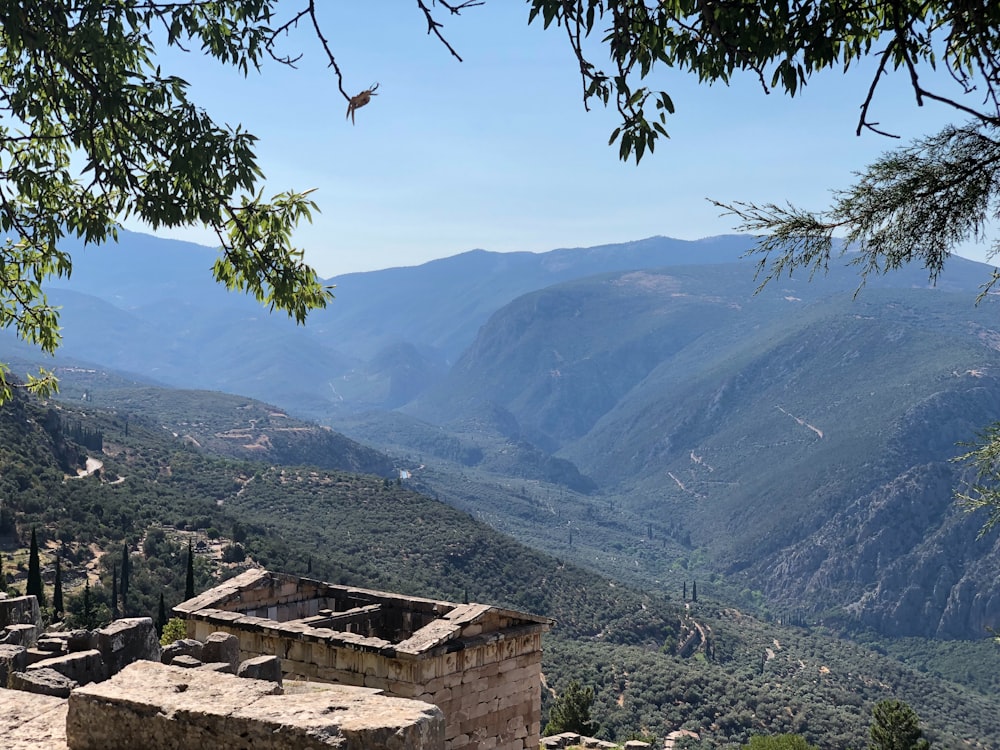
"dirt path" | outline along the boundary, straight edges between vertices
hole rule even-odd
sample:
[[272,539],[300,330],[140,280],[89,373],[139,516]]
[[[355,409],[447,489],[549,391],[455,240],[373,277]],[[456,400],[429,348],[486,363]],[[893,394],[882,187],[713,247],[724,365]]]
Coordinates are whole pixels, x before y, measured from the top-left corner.
[[811,424],[810,424],[803,419],[795,416],[784,409],[780,405],[775,407],[784,414],[791,417],[800,425],[812,430],[821,439],[825,438],[822,430]]
[[78,469],[76,476],[70,475],[65,476],[68,479],[80,479],[91,476],[97,471],[102,469],[104,465],[103,461],[90,457],[86,458],[86,467],[82,469]]

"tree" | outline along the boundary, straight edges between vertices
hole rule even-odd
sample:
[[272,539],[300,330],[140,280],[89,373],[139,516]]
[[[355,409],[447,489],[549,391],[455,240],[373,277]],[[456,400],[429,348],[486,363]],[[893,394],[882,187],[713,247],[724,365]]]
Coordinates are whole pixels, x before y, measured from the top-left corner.
[[928,750],[931,744],[922,737],[923,733],[919,726],[919,718],[909,705],[897,700],[884,700],[876,703],[872,710],[872,722],[870,726],[870,739],[869,750]]
[[194,598],[195,594],[194,561],[193,548],[191,538],[189,541],[186,568],[185,595],[185,601]]
[[53,599],[53,610],[56,615],[62,615],[64,608],[60,559],[58,554],[55,559],[55,573]]
[[757,735],[751,737],[749,743],[743,746],[742,750],[819,750],[819,748],[809,744],[802,735],[792,734],[774,735],[773,736]]
[[89,577],[85,582],[83,594],[82,611],[83,628],[91,629],[94,625],[94,615],[92,606]]
[[164,628],[167,624],[168,620],[165,604],[164,594],[161,592],[159,596],[158,611],[158,615],[155,624],[158,638],[162,637]]
[[[301,20],[315,19],[314,0],[302,1],[300,11],[289,9],[286,23],[277,22],[280,0],[223,0],[211,3],[85,0],[29,0],[0,7],[0,106],[5,114],[0,130],[0,227],[7,238],[0,251],[0,327],[13,327],[19,336],[51,353],[58,343],[58,312],[47,301],[41,285],[48,276],[69,276],[72,257],[58,246],[64,237],[73,236],[92,246],[114,239],[120,219],[133,216],[155,228],[200,224],[213,228],[220,241],[220,253],[212,272],[227,288],[244,290],[272,309],[281,309],[301,323],[310,310],[324,307],[332,296],[290,241],[293,227],[316,209],[307,192],[283,192],[264,200],[263,177],[253,150],[254,136],[241,128],[218,125],[189,99],[187,82],[159,69],[156,40],[176,49],[200,49],[204,55],[247,72],[269,59],[292,65],[295,57],[279,54],[277,41]],[[44,393],[55,387],[51,374],[28,379],[28,387]],[[0,401],[10,396],[5,367],[0,369]]]
[[578,680],[572,680],[568,685],[565,691],[555,701],[550,709],[548,722],[544,731],[545,736],[567,732],[572,732],[586,736],[594,736],[599,728],[598,724],[591,721],[590,712],[594,699],[594,691],[592,687],[582,688]]
[[128,543],[126,542],[123,546],[122,552],[120,590],[121,600],[121,612],[123,616],[128,616],[128,612],[127,599],[129,590],[130,580],[129,582],[130,567]]
[[7,592],[7,585],[6,574],[3,570],[3,556],[0,552],[0,592]]
[[118,598],[118,585],[117,568],[112,568],[112,574],[113,578],[112,583],[111,606],[111,616],[113,620],[119,619]]
[[[40,286],[45,277],[69,275],[73,260],[58,244],[67,234],[96,245],[113,239],[121,217],[137,217],[155,228],[200,224],[215,230],[221,250],[213,271],[217,280],[301,321],[332,298],[290,240],[292,228],[316,209],[306,190],[263,197],[263,176],[253,150],[254,136],[240,126],[219,126],[188,97],[188,83],[160,68],[159,49],[199,50],[207,57],[246,73],[269,62],[294,66],[298,51],[281,48],[298,25],[312,29],[346,103],[357,104],[361,95],[348,93],[341,69],[323,33],[315,0],[237,0],[160,2],[147,0],[31,0],[0,9],[0,104],[8,114],[0,133],[0,228],[7,233],[0,284],[0,327],[14,327],[20,336],[51,352],[58,343],[57,311],[48,304]],[[893,174],[915,180],[899,201],[885,204],[886,217],[904,206],[942,204],[942,209],[918,212],[909,230],[938,228],[935,217],[957,206],[969,209],[958,222],[945,222],[942,240],[919,238],[916,245],[875,242],[868,258],[896,262],[922,256],[933,273],[957,236],[983,228],[977,218],[992,198],[997,156],[1000,9],[996,4],[933,0],[924,3],[800,0],[792,12],[785,0],[697,0],[652,4],[639,0],[529,0],[528,21],[562,28],[580,72],[584,107],[596,101],[616,107],[621,122],[611,135],[622,158],[640,160],[666,134],[666,118],[676,110],[669,93],[648,88],[645,81],[665,67],[688,72],[707,82],[729,82],[739,71],[755,75],[763,89],[793,96],[820,70],[840,70],[870,57],[878,64],[861,106],[857,132],[887,133],[870,115],[877,91],[892,72],[902,71],[918,106],[929,100],[952,107],[972,124],[946,132],[939,144],[914,144],[930,160],[955,157],[956,171],[924,170],[914,162],[871,172],[875,182]],[[743,205],[746,223],[775,229],[782,240],[802,241],[808,252],[797,261],[821,264],[829,254],[828,235],[832,230],[855,227],[863,240],[880,222],[849,199],[830,221],[802,221],[797,211],[784,223],[781,213]],[[458,61],[462,59],[442,34],[435,5],[455,16],[486,3],[482,0],[416,1],[428,29]],[[938,65],[947,68],[958,92],[929,87],[922,74]],[[593,51],[608,52],[612,68],[606,73],[589,60]],[[45,372],[27,386],[43,391],[55,385]]]
[[26,595],[35,595],[40,606],[44,606],[45,600],[43,583],[41,573],[39,552],[35,528],[33,527],[31,533],[29,551],[29,555],[28,572],[26,584]]

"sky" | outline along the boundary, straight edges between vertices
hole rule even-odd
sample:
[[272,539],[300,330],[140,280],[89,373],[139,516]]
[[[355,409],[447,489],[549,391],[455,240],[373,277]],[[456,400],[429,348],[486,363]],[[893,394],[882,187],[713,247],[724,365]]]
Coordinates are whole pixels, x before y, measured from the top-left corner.
[[[260,138],[256,151],[267,178],[266,193],[311,189],[321,212],[296,232],[295,242],[322,277],[416,264],[474,249],[536,252],[635,240],[655,235],[692,239],[733,232],[738,223],[707,200],[791,203],[816,210],[827,206],[833,189],[848,187],[855,172],[899,142],[869,133],[856,137],[857,117],[874,68],[868,64],[819,75],[794,99],[775,93],[767,96],[750,76],[710,87],[681,72],[664,69],[650,79],[650,87],[668,90],[677,108],[666,124],[670,136],[639,164],[623,163],[607,139],[618,123],[613,110],[584,111],[578,66],[562,30],[527,24],[528,5],[514,0],[491,0],[454,18],[438,8],[444,34],[465,61],[459,62],[427,30],[421,11],[412,0],[320,1],[320,19],[351,94],[378,82],[377,96],[350,122],[333,73],[311,29],[302,26],[283,40],[285,52],[304,55],[294,70],[272,63],[246,77],[194,52],[164,51],[159,58],[164,70],[190,82],[192,98],[217,121],[242,126]],[[881,126],[906,138],[932,132],[954,118],[951,110],[931,104],[918,109],[904,77],[898,74],[882,84],[872,113]],[[200,227],[157,234],[213,245],[215,237]],[[970,247],[967,253],[982,260],[983,251]]]

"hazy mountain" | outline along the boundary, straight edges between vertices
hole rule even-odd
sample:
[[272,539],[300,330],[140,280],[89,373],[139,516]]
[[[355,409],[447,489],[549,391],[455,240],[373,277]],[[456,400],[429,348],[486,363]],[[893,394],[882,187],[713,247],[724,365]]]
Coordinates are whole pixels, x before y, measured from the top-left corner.
[[522,294],[562,281],[607,271],[696,262],[713,263],[732,261],[750,246],[746,237],[721,237],[691,242],[660,237],[623,244],[540,253],[494,253],[478,250],[421,265],[331,278],[337,297],[327,310],[312,313],[306,326],[296,326],[282,314],[269,314],[254,301],[216,285],[210,275],[215,252],[202,246],[122,231],[119,244],[84,250],[67,241],[75,264],[71,279],[53,279],[47,286],[52,301],[62,307],[63,341],[60,355],[88,360],[178,387],[220,390],[280,403],[300,414],[328,419],[345,412],[401,406],[438,381],[468,345],[491,313]]
[[[993,544],[957,544],[973,538],[977,520],[959,514],[949,500],[956,482],[955,443],[1000,414],[995,398],[1000,330],[993,296],[975,308],[973,298],[990,271],[981,265],[953,258],[935,290],[919,268],[873,279],[857,298],[855,270],[838,267],[810,282],[806,275],[775,280],[757,295],[753,262],[736,260],[751,240],[734,236],[691,243],[661,238],[598,248],[500,255],[478,250],[421,266],[341,277],[333,305],[300,328],[210,284],[211,252],[181,243],[143,239],[132,251],[124,247],[80,258],[69,287],[51,292],[64,305],[65,353],[166,383],[255,395],[293,415],[316,415],[336,428],[432,467],[441,496],[516,533],[564,535],[567,521],[553,498],[575,491],[579,528],[593,537],[566,550],[582,558],[596,547],[635,548],[637,537],[660,540],[660,553],[647,544],[635,561],[635,575],[658,581],[672,565],[697,565],[772,603],[873,625],[885,632],[976,636],[1000,618],[988,588],[998,572]],[[377,407],[401,410],[348,419],[347,414]],[[203,276],[186,291],[183,282],[194,270]]]
[[974,637],[1000,622],[1000,600],[991,592],[1000,567],[1000,542],[973,543],[978,519],[957,511],[950,498],[959,477],[950,460],[985,422],[1000,418],[1000,302],[991,297],[975,307],[973,290],[867,288],[857,299],[838,291],[849,278],[835,276],[820,284],[783,280],[757,295],[744,265],[719,265],[610,274],[555,286],[521,297],[494,315],[443,384],[407,408],[417,417],[449,427],[487,406],[509,414],[511,430],[571,461],[642,526],[679,536],[712,561],[710,567],[763,592],[773,604],[853,618],[888,633]]

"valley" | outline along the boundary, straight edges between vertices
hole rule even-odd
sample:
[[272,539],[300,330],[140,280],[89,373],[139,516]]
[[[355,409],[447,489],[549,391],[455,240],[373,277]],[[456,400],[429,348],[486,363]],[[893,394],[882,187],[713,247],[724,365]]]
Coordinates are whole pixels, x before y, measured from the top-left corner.
[[[596,715],[610,738],[697,730],[708,747],[737,747],[753,732],[798,732],[825,747],[861,747],[872,702],[894,696],[914,706],[934,740],[946,747],[1000,747],[995,721],[1000,655],[985,630],[1000,625],[1000,542],[995,534],[976,540],[982,518],[955,507],[952,494],[968,474],[950,459],[989,422],[1000,418],[1000,322],[994,297],[972,304],[988,268],[956,258],[934,289],[914,270],[872,279],[858,295],[853,270],[834,268],[823,279],[777,279],[757,293],[746,238],[728,237],[689,243],[660,238],[608,247],[503,256],[478,251],[416,267],[340,278],[334,306],[301,329],[264,317],[251,303],[214,289],[176,303],[187,263],[168,266],[169,253],[188,253],[196,266],[203,249],[146,238],[133,251],[134,275],[124,271],[116,249],[52,294],[64,303],[65,341],[54,363],[62,388],[51,404],[18,406],[31,417],[7,424],[2,482],[15,529],[0,540],[6,558],[35,523],[82,568],[93,566],[104,589],[125,540],[141,558],[134,607],[155,607],[154,591],[176,592],[177,530],[214,534],[226,554],[296,573],[412,594],[489,601],[554,617],[560,622],[546,648],[545,678],[558,689],[573,678],[597,688]],[[79,422],[103,435],[104,450],[84,450],[67,441],[45,410],[62,425]],[[38,360],[2,333],[0,359],[24,372]],[[197,574],[203,583],[232,569],[204,558]],[[92,475],[64,484],[60,477],[89,461]],[[18,424],[50,425],[51,430],[24,432]]]

